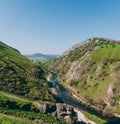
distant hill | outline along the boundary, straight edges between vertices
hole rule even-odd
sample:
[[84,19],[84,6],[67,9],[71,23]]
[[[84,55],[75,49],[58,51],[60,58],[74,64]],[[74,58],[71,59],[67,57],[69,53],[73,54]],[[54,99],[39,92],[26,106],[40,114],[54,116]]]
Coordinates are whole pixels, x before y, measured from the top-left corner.
[[49,55],[45,54],[47,55],[39,53],[34,53],[36,54],[25,55],[27,58],[36,62],[36,61],[43,62],[41,63],[47,62],[53,59],[54,59],[59,55],[50,55],[52,54]]
[[46,67],[50,70],[52,70],[58,74],[58,79],[67,87],[77,95],[81,99],[87,104],[91,106],[92,105],[93,106],[100,111],[101,111],[105,113],[112,114],[116,113],[120,116],[120,41],[111,40],[103,38],[92,38],[85,41],[74,46],[57,58],[47,63]]

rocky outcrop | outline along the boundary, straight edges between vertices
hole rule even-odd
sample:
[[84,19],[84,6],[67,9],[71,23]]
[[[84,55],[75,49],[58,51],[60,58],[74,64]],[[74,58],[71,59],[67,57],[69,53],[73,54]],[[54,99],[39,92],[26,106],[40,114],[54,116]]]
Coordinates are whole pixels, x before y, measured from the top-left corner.
[[84,122],[86,124],[96,124],[96,123],[88,119],[83,113],[76,109],[75,108],[75,112],[77,113],[78,118],[78,122]]
[[57,106],[57,111],[56,109],[58,119],[63,120],[69,124],[72,124],[77,123],[78,117],[77,119],[77,114],[74,110],[73,107],[68,106],[59,104],[55,105]]
[[95,124],[95,123],[91,121],[86,117],[84,117],[86,116],[79,111],[80,110],[75,109],[72,107],[65,104],[56,103],[58,104],[47,102],[35,102],[34,105],[40,112],[46,114],[51,115],[59,119],[59,120],[63,120],[64,121],[68,124],[85,124],[83,123],[88,124]]
[[[74,46],[60,56],[54,60],[46,64],[47,69],[51,70],[57,73],[57,78],[61,84],[65,86],[64,87],[68,88],[71,94],[73,94],[74,93],[77,97],[80,102],[85,103],[89,107],[93,106],[92,108],[94,107],[96,111],[99,111],[99,113],[103,113],[101,115],[105,114],[107,117],[114,116],[114,113],[120,115],[120,63],[120,51],[119,53],[120,45],[120,41],[117,41],[104,38],[92,38],[85,41]],[[79,100],[80,97],[81,100]]]

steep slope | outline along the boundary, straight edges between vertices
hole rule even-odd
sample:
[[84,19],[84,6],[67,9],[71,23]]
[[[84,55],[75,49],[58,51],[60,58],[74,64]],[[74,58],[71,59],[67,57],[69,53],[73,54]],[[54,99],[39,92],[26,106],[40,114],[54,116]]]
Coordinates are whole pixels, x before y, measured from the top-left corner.
[[[13,48],[8,46],[0,41],[0,123],[11,124],[15,123],[18,124],[28,123],[41,124],[45,123],[49,124],[53,123],[54,124],[64,124],[63,120],[69,124],[80,123],[86,123],[91,122],[91,124],[98,121],[105,122],[105,121],[94,116],[88,114],[89,118],[88,118],[78,110],[71,106],[69,106],[65,104],[55,103],[51,103],[56,101],[53,96],[51,92],[52,87],[51,89],[50,85],[46,79],[46,77],[49,77],[49,72],[47,72],[43,69],[42,69],[40,65],[33,62],[29,60],[25,57],[20,54],[20,52]],[[48,101],[52,101],[53,102],[48,102]],[[89,120],[90,117],[91,120]]]
[[35,103],[44,102],[40,100],[51,101],[55,101],[55,100],[49,91],[49,85],[46,79],[47,73],[44,69],[42,69],[40,65],[37,65],[20,54],[20,52],[13,48],[1,42],[0,43],[0,124],[14,124],[12,123],[19,124],[42,124],[46,123],[49,124],[53,123],[58,124],[64,124],[64,122],[59,120],[55,117],[50,116],[43,113],[36,108]]
[[87,104],[88,104],[98,110],[110,115],[114,113],[118,114],[119,117],[120,113],[120,63],[120,42],[118,41],[101,38],[92,38],[74,46],[70,49],[64,53],[58,58],[55,59],[47,64],[46,67],[50,70],[51,70],[55,71],[58,75],[58,79],[67,87],[73,92],[75,93],[77,97],[78,97]]
[[1,90],[17,94],[22,95],[26,95],[24,96],[29,97],[33,99],[49,100],[53,100],[52,96],[50,95],[49,90],[48,84],[45,78],[46,72],[39,66],[41,65],[36,65],[25,57],[20,54],[20,52],[13,48],[12,48],[1,42],[0,43],[0,90]]

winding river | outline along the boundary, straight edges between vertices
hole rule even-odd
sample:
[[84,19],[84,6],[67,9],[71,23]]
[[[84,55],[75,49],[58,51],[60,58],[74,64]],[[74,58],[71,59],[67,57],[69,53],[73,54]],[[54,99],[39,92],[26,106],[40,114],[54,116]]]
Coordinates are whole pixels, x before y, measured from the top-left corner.
[[56,89],[57,94],[59,101],[60,101],[69,105],[76,107],[80,107],[80,103],[76,100],[72,98],[68,90],[64,87],[58,82],[57,81],[56,79],[57,77],[55,74],[53,75],[52,76],[50,79],[51,86]]
[[54,74],[50,77],[49,82],[51,83],[51,87],[56,89],[58,100],[62,102],[77,108],[88,112],[97,116],[102,119],[109,121],[113,119],[117,119],[113,117],[114,118],[109,117],[111,118],[102,115],[102,113],[93,109],[89,108],[89,106],[85,106],[87,105],[81,103],[81,102],[76,99],[72,97],[68,90],[64,87],[58,82],[57,82],[56,78],[57,80],[57,76],[58,75]]

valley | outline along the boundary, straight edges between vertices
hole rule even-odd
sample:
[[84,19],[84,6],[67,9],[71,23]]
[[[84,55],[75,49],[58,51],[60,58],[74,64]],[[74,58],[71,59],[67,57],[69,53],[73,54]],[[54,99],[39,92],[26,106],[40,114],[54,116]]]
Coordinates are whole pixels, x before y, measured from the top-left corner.
[[[74,93],[69,91],[71,90],[68,90],[58,82],[57,81],[56,79],[57,77],[54,73],[51,78],[49,80],[50,83],[52,83],[52,86],[50,87],[55,88],[56,92],[55,91],[54,95],[55,93],[58,98],[58,101],[61,102],[62,102],[71,106],[75,107],[75,108],[79,110],[76,110],[80,112],[82,110],[92,114],[91,116],[95,115],[101,118],[102,119],[100,119],[96,117],[96,120],[100,122],[101,123],[105,122],[104,123],[108,120],[110,119],[106,118],[104,117],[106,116],[101,116],[101,114],[99,112],[95,111],[92,109],[91,109],[84,104],[79,100],[75,99],[74,95],[71,93]],[[85,116],[85,114],[82,119],[81,115],[80,118],[78,115],[78,119],[79,117],[80,119],[85,121],[85,119],[83,119],[88,117],[84,117]],[[90,120],[86,119],[86,123],[90,123]],[[92,121],[91,123],[93,123]]]
[[120,0],[0,0],[0,68],[0,124],[120,124]]
[[118,41],[101,38],[93,38],[85,41],[72,47],[72,48],[62,54],[62,55],[48,63],[46,66],[49,70],[53,70],[57,74],[57,78],[60,83],[70,91],[71,95],[72,94],[85,105],[101,114],[103,116],[110,118],[117,116],[116,118],[119,117],[119,108],[120,106],[119,101],[120,97],[119,88],[120,84],[119,79],[119,68],[120,56],[119,52],[120,48],[120,42]]
[[29,60],[28,58],[24,56],[17,50],[7,45],[0,41],[0,120],[1,124],[12,124],[16,122],[16,124],[45,124],[43,123],[52,124],[65,124],[63,123],[72,124],[120,124],[120,88],[119,75],[120,71],[119,67],[120,61],[120,56],[119,52],[120,48],[120,42],[118,41],[101,38],[92,38],[85,41],[74,46],[64,53],[56,58],[54,58],[43,64]]
[[[52,72],[53,73],[49,75],[51,75],[48,80],[51,84],[51,88],[54,88],[55,90],[56,91],[52,94],[55,94],[57,97],[58,102],[61,102],[74,107],[77,112],[78,116],[79,119],[83,121],[83,122],[92,124],[96,123],[103,124],[103,123],[105,124],[114,123],[112,124],[116,123],[119,123],[120,121],[119,122],[119,117],[112,115],[110,116],[106,114],[103,114],[102,111],[101,111],[93,106],[89,106],[91,105],[84,102],[86,101],[82,101],[84,100],[78,97],[80,96],[75,96],[77,95],[73,91],[66,87],[62,86],[62,84],[57,81],[57,76],[56,74]],[[79,117],[79,113],[81,113],[84,115],[83,116],[82,118],[81,114]],[[88,119],[87,116],[89,117],[88,115],[90,115],[90,118]],[[92,122],[91,120],[88,120],[92,118]]]

